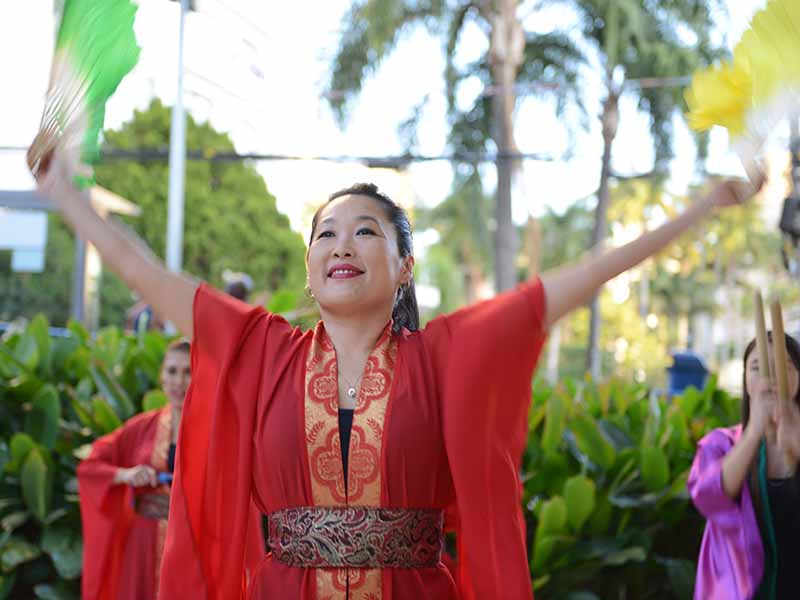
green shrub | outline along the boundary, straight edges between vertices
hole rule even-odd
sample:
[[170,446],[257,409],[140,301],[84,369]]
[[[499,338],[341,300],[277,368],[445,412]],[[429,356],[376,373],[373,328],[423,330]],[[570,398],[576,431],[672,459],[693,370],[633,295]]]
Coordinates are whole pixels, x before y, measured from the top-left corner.
[[[138,339],[121,334],[117,329],[103,329],[93,340],[80,325],[70,324],[66,337],[49,337],[46,319],[38,316],[25,327],[11,327],[0,343],[0,549],[0,598],[78,599],[82,544],[75,469],[80,457],[85,456],[95,438],[110,431],[142,409],[142,398],[155,387],[167,339],[157,334],[148,333]],[[145,399],[152,404],[159,399],[152,394]]]
[[557,599],[588,600],[618,598],[691,600],[694,585],[695,563],[705,522],[690,504],[686,484],[697,441],[714,427],[731,425],[739,421],[739,401],[717,388],[713,376],[703,392],[690,388],[682,396],[671,398],[651,394],[645,386],[613,381],[598,385],[585,381],[564,381],[553,389],[537,381],[534,388],[528,445],[523,463],[525,511],[531,550],[531,569],[537,600]]

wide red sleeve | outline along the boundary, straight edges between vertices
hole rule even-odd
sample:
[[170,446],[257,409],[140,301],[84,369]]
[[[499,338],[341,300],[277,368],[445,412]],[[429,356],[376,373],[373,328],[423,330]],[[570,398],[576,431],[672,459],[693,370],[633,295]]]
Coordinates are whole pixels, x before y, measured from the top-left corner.
[[94,442],[90,456],[79,464],[77,470],[83,538],[82,599],[87,600],[115,600],[119,597],[115,587],[118,580],[128,530],[135,516],[132,505],[133,493],[131,486],[113,484],[113,480],[117,470],[122,467],[129,467],[135,448],[131,447],[140,436],[131,435],[132,430],[141,428],[142,422],[138,420],[123,426]]
[[288,354],[287,345],[292,337],[292,329],[286,321],[263,310],[240,302],[203,284],[196,293],[193,309],[194,335],[191,354],[192,378],[182,414],[166,541],[161,573],[159,598],[163,600],[201,599],[228,600],[240,597],[244,582],[262,557],[257,549],[264,547],[252,501],[253,435],[257,405],[261,396],[269,402],[272,383],[279,377]]
[[546,334],[544,327],[545,299],[541,282],[536,280],[496,297],[431,322],[423,333],[432,349],[438,390],[441,398],[445,444],[456,493],[455,519],[458,548],[457,583],[464,600],[502,597],[507,600],[530,599],[532,594],[526,548],[525,523],[521,509],[520,464],[526,441],[532,377]]

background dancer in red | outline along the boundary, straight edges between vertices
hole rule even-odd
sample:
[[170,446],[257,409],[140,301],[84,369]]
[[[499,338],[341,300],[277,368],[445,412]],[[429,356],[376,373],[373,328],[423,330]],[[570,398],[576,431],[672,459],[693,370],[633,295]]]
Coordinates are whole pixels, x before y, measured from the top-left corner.
[[[187,341],[176,341],[167,348],[162,365],[160,379],[161,387],[170,402],[162,408],[137,415],[113,432],[95,441],[90,457],[78,466],[78,476],[83,532],[83,558],[82,599],[87,600],[151,600],[156,598],[160,565],[166,536],[171,476],[173,472],[177,435],[185,396],[190,380],[190,347]],[[264,550],[257,524],[252,552],[259,559]]]

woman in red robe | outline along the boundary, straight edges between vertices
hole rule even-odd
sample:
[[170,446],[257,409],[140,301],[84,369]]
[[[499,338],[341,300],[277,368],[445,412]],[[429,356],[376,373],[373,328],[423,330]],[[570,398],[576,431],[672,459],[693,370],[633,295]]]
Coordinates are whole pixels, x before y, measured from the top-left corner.
[[[519,466],[526,436],[531,377],[547,330],[556,320],[587,301],[603,283],[659,251],[714,208],[744,201],[754,190],[743,182],[725,182],[674,220],[631,243],[539,277],[493,299],[432,321],[424,330],[418,330],[410,226],[403,210],[368,184],[335,193],[315,216],[307,258],[309,285],[323,317],[314,330],[303,333],[261,308],[248,306],[163,267],[120,230],[100,219],[72,184],[66,161],[58,157],[38,185],[75,229],[97,247],[106,262],[163,315],[186,334],[193,334],[192,379],[182,423],[159,597],[164,600],[188,598],[223,600],[240,597],[250,502],[269,517],[271,553],[263,557],[245,592],[250,599],[388,600],[529,599],[532,595],[520,498]],[[452,573],[440,560],[444,516],[457,532],[458,569]]]
[[[177,436],[184,400],[190,379],[190,344],[185,341],[172,342],[166,351],[160,373],[161,387],[169,401],[164,407],[137,415],[113,432],[95,441],[90,456],[80,463],[77,470],[83,533],[82,599],[87,600],[154,600],[157,595],[160,565],[167,531],[171,475],[173,471]],[[257,525],[252,555],[258,560],[263,552]]]

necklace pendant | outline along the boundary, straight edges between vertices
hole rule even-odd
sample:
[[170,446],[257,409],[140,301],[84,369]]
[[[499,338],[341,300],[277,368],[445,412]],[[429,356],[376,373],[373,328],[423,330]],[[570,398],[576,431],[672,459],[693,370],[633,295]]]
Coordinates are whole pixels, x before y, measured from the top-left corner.
[[356,390],[354,387],[350,387],[347,391],[347,396],[351,398],[355,398],[356,396]]

